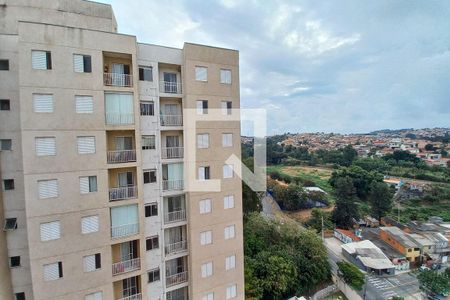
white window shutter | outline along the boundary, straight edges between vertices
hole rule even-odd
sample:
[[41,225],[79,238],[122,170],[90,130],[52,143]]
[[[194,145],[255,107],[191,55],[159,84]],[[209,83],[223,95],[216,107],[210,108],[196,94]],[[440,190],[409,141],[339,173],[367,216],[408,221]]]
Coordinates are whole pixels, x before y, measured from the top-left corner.
[[59,277],[59,264],[57,263],[54,263],[50,264],[44,265],[43,270],[44,268],[44,280],[47,281],[57,280]]
[[46,70],[47,68],[47,56],[46,51],[39,51],[33,50],[32,53],[32,67],[33,69]]
[[91,272],[96,270],[95,257],[95,255],[88,255],[90,256],[85,256],[83,257],[83,261],[84,271],[87,272]]
[[103,297],[102,292],[98,292],[94,293],[91,294],[87,295],[86,294],[85,300],[103,300]]
[[51,94],[33,94],[33,104],[34,112],[39,113],[51,113],[54,111],[53,106],[53,95]]
[[76,113],[93,113],[93,97],[91,96],[75,96],[75,99]]
[[35,147],[36,155],[41,156],[51,156],[56,155],[56,138],[54,137],[43,137],[39,138],[35,138]]
[[81,223],[81,230],[83,234],[87,234],[99,231],[99,217],[97,216],[89,216],[87,217],[83,217]]
[[227,209],[234,208],[234,197],[233,195],[229,195],[224,197],[224,209]]
[[77,72],[84,72],[83,55],[75,54],[73,56],[74,67],[74,71]]
[[51,180],[46,180],[38,181],[38,191],[39,199],[43,199],[50,198],[58,197],[58,182],[55,178]]
[[46,241],[55,240],[60,238],[60,222],[58,221],[53,221],[55,222],[44,223],[40,224],[40,231],[41,241]]
[[77,141],[78,153],[81,154],[91,154],[95,153],[96,149],[95,146],[95,137],[91,136],[86,136],[88,137],[77,137]]
[[79,178],[80,186],[80,192],[81,194],[85,194],[89,193],[89,178],[88,176],[84,176]]

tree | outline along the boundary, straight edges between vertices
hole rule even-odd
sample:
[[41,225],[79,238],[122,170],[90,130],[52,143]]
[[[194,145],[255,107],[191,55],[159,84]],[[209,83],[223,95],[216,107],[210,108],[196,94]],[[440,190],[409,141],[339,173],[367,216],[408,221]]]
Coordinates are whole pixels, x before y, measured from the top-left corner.
[[434,151],[435,149],[435,147],[431,144],[426,144],[424,148],[426,149],[424,150],[430,151]]
[[351,178],[347,176],[348,177],[341,177],[336,180],[334,194],[336,198],[336,205],[332,217],[334,223],[339,227],[346,228],[350,228],[352,225],[352,218],[358,219],[359,215],[357,207],[355,203],[357,200],[355,187],[353,186],[353,182]]
[[342,165],[346,166],[350,166],[354,160],[355,159],[356,159],[358,155],[356,150],[350,145],[347,145],[342,151]]
[[331,186],[335,187],[337,179],[343,177],[349,177],[351,180],[356,190],[357,195],[361,200],[365,200],[370,190],[370,184],[374,181],[383,182],[383,175],[376,171],[367,171],[360,167],[355,165],[349,167],[345,167],[333,172],[331,177],[329,181]]
[[343,261],[339,261],[341,262],[337,262],[340,274],[346,283],[347,283],[355,289],[357,290],[361,290],[363,285],[364,285],[364,274],[354,265],[350,263]]
[[391,210],[393,202],[392,200],[393,196],[390,189],[386,183],[382,182],[373,182],[370,187],[369,200],[372,208],[373,216],[379,220],[387,214]]
[[333,228],[333,224],[331,218],[331,214],[330,212],[326,212],[322,210],[317,208],[313,208],[312,210],[310,219],[306,222],[306,225],[310,228],[314,229],[315,230],[319,233],[321,233],[322,227],[322,217],[323,219],[323,224],[325,229],[331,229]]
[[429,270],[425,270],[420,273],[417,277],[419,280],[420,284],[424,290],[428,293],[434,293],[440,295],[448,295],[450,288],[450,278],[447,272],[440,274],[434,271]]

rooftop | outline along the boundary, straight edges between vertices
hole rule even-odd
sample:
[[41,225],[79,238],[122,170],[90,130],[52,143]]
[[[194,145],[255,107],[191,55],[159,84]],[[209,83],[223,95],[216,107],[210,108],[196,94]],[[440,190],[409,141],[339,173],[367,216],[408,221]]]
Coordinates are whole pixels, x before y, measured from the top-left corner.
[[396,227],[380,227],[380,229],[388,233],[393,237],[395,238],[395,240],[407,248],[415,248],[419,246],[416,242],[410,239],[407,234],[400,229]]
[[362,241],[344,244],[341,247],[347,252],[352,255],[357,257],[366,267],[373,269],[387,269],[394,268],[393,263],[389,259],[383,252],[382,250],[378,248],[375,244],[368,240],[364,240]]

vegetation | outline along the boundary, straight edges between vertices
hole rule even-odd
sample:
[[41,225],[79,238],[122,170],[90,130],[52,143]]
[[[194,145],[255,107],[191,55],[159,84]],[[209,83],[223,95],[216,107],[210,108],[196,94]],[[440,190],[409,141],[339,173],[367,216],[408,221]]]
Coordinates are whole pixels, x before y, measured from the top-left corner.
[[436,294],[446,296],[448,296],[450,289],[450,270],[448,267],[444,273],[440,274],[434,271],[428,270],[423,271],[417,276],[422,288],[429,294]]
[[307,230],[301,230],[297,227],[268,220],[257,213],[252,213],[247,216],[244,228],[244,238],[246,297],[250,299],[283,299],[294,294],[304,294],[317,285],[329,279],[330,275],[330,267],[328,263],[326,250],[319,237],[314,232]]
[[345,282],[355,289],[357,290],[361,290],[363,285],[364,285],[364,274],[354,265],[348,262],[342,261],[341,262],[337,262],[337,263],[339,270],[340,275],[341,275]]
[[322,229],[322,219],[323,221],[323,225],[324,229],[333,229],[334,227],[331,217],[331,212],[326,212],[316,208],[313,208],[311,214],[311,218],[307,221],[305,225],[309,228],[314,229],[317,233],[321,233]]
[[387,215],[387,213],[391,210],[393,202],[393,195],[390,189],[386,184],[382,182],[377,182],[375,181],[371,184],[368,198],[372,208],[372,216],[379,220],[383,217]]
[[334,194],[335,194],[336,202],[335,208],[333,212],[332,219],[335,224],[339,227],[344,228],[350,228],[352,225],[352,218],[359,219],[359,213],[355,203],[357,200],[357,192],[354,186],[353,181],[349,176],[336,178],[334,185],[335,189]]

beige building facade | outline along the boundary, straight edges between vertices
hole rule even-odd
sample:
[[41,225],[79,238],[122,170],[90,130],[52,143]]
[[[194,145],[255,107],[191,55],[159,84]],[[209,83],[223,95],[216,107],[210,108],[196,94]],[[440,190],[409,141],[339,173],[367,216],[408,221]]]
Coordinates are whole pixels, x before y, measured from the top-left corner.
[[[138,43],[136,37],[119,33],[111,6],[83,0],[0,0],[0,160],[2,192],[0,196],[0,217],[3,227],[0,238],[0,299],[118,299],[129,300],[152,299],[244,299],[242,212],[241,178],[225,160],[233,154],[240,158],[240,121],[234,110],[239,108],[239,55],[238,51],[186,43],[182,49]],[[220,190],[190,190],[190,182],[205,183],[215,180],[220,181]],[[221,121],[200,121],[215,112],[221,112]]]

